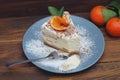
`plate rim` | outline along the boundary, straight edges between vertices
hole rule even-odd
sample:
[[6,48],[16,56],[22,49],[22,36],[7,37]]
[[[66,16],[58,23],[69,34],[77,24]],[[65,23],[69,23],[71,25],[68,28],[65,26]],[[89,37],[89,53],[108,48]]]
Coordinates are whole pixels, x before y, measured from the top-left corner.
[[[84,20],[89,22],[91,24],[95,26],[97,30],[99,30],[100,33],[103,41],[103,45],[101,53],[102,54],[98,56],[100,57],[96,57],[98,58],[91,63],[91,64],[84,68],[80,70],[74,71],[75,70],[68,72],[70,71],[66,72],[62,72],[52,71],[45,69],[44,69],[41,67],[37,65],[33,62],[31,62],[32,64],[41,69],[49,72],[61,74],[69,74],[73,73],[80,72],[87,69],[91,67],[95,64],[96,64],[96,63],[102,56],[104,52],[105,46],[105,41],[102,31],[93,23],[87,19],[84,18],[79,16],[73,15],[70,16],[74,18],[75,17],[80,18]],[[31,25],[29,27],[25,32],[22,40],[22,46],[23,52],[26,58],[29,59],[29,58],[25,52],[24,47],[24,43],[25,41],[24,40],[27,33],[32,27],[34,25],[40,22],[41,21],[51,17],[52,16],[49,16],[42,18],[36,21]]]

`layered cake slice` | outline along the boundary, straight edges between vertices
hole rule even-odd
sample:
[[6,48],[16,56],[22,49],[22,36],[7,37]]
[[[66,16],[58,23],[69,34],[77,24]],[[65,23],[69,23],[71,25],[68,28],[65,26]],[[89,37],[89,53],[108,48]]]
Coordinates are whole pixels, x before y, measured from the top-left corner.
[[79,48],[80,38],[76,28],[75,25],[74,25],[69,13],[70,12],[64,11],[62,16],[54,16],[50,17],[50,19],[42,25],[42,30],[41,28],[42,32],[43,38],[44,43],[54,48],[70,53],[77,53],[79,52]]

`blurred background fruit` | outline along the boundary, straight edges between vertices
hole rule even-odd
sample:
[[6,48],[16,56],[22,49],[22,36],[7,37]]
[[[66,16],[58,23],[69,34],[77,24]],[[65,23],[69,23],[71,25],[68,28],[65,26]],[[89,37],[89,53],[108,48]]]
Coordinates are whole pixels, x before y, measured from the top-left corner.
[[107,22],[106,27],[107,32],[112,36],[120,37],[120,18],[116,17],[115,17],[111,19]]
[[93,7],[91,11],[90,12],[90,19],[97,25],[103,25],[110,19],[116,16],[117,15],[116,12],[113,11],[104,6],[99,6],[101,5]]

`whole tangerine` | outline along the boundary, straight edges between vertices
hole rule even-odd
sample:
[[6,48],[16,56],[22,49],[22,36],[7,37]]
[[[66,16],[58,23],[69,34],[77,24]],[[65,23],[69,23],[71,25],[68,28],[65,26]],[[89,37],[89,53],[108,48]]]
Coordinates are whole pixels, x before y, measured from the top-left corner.
[[115,11],[111,10],[104,6],[97,6],[93,7],[93,8],[90,13],[90,17],[93,22],[98,25],[105,25],[103,24],[107,23],[108,20],[116,16],[117,14]]
[[112,36],[119,37],[120,37],[120,18],[119,17],[115,17],[111,19],[107,22],[106,27],[107,32]]
[[104,23],[104,18],[102,13],[102,9],[108,9],[106,7],[102,6],[97,6],[93,7],[90,13],[90,17],[93,22],[98,25],[103,25]]

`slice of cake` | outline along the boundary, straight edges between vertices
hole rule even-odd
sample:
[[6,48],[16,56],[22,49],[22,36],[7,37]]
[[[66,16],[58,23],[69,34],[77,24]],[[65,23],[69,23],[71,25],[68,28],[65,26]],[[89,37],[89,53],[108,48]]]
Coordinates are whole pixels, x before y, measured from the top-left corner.
[[[43,39],[44,43],[57,49],[70,53],[78,53],[79,51],[79,46],[80,38],[76,29],[75,25],[73,23],[72,18],[71,20],[69,12],[65,11],[63,14],[63,16],[64,20],[61,20],[61,17],[60,19],[56,17],[58,16],[53,16],[49,19],[51,20],[49,20],[42,25],[42,31]],[[55,21],[57,22],[54,22]]]

